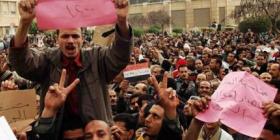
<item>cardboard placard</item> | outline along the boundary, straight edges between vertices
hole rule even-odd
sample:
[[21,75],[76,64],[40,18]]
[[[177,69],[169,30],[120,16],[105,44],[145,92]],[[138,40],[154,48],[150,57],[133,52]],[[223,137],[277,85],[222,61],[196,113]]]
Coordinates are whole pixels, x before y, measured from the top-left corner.
[[5,117],[9,123],[9,124],[14,123],[20,121],[31,119],[34,119],[37,114],[36,96],[34,88],[29,90],[19,90],[1,91],[0,94],[0,116],[5,116]]

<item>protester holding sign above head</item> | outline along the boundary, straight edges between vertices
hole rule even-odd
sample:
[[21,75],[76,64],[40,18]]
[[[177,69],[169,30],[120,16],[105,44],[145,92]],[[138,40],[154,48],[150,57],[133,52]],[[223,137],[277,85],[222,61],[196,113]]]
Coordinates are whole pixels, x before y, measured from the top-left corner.
[[65,84],[69,84],[79,77],[80,81],[77,87],[72,90],[62,108],[56,110],[55,116],[41,116],[34,129],[41,135],[52,134],[47,139],[60,139],[72,132],[79,132],[84,127],[86,123],[93,119],[97,119],[112,123],[112,115],[109,103],[109,98],[105,85],[112,81],[115,76],[128,64],[132,45],[132,30],[128,23],[128,9],[129,5],[127,0],[115,0],[114,4],[116,8],[116,13],[117,17],[116,24],[116,35],[114,44],[107,48],[95,47],[86,50],[82,50],[81,47],[83,40],[81,29],[77,28],[65,29],[62,26],[58,31],[57,38],[58,48],[44,50],[39,52],[33,50],[28,47],[28,43],[27,32],[35,16],[35,7],[38,3],[37,0],[21,0],[19,3],[20,23],[15,36],[11,41],[11,46],[9,49],[9,60],[11,64],[21,76],[28,79],[40,83],[42,90],[40,103],[42,112],[45,106],[45,97],[50,85],[59,81],[59,77],[64,67],[67,71]]
[[[14,78],[3,63],[12,64],[9,70],[13,73],[14,68],[23,76],[35,81],[41,85],[41,104],[38,119],[32,130],[27,133],[28,140],[37,135],[39,139],[101,139],[124,140],[128,139],[147,140],[181,140],[184,135],[183,130],[187,130],[186,140],[209,139],[224,139],[224,134],[230,134],[234,140],[248,140],[259,139],[278,140],[280,135],[279,111],[280,95],[272,86],[279,89],[279,75],[280,51],[272,56],[257,50],[268,50],[275,40],[275,48],[279,48],[279,38],[269,33],[265,35],[251,32],[243,33],[236,31],[193,31],[180,33],[175,36],[164,33],[146,33],[134,39],[137,44],[129,56],[130,50],[129,46],[132,40],[129,35],[129,29],[125,18],[118,18],[112,0],[38,0],[35,7],[37,24],[40,29],[60,29],[43,39],[45,44],[40,48],[24,45],[26,28],[32,21],[21,17],[21,21],[17,35],[12,40],[10,51],[8,55],[9,61],[5,60],[0,62],[3,66],[0,71],[1,79]],[[89,25],[98,25],[110,22],[117,19],[117,27],[109,31],[116,36],[115,42],[107,42],[114,46],[101,48],[91,45],[85,50],[81,44],[90,45],[82,42],[80,27],[85,27]],[[11,101],[11,95],[16,91],[1,91],[0,96],[4,97],[0,102],[0,116],[4,115],[10,123],[9,118],[14,119],[27,118],[17,112],[18,108],[8,115],[1,113],[12,110],[1,111],[1,105],[8,109],[21,105],[17,101],[30,99],[27,95],[20,95],[23,91],[19,90],[16,101]],[[59,78],[63,68],[67,69],[65,84],[60,87],[66,87],[78,77],[80,81],[64,100],[60,100],[59,91],[52,90],[47,92],[50,86],[60,82]],[[33,35],[28,35],[28,43],[38,47],[38,42],[45,33],[38,32]],[[33,8],[33,0],[20,0],[20,13]],[[120,4],[128,1],[118,0],[119,9],[125,8],[125,14],[128,6]],[[90,27],[81,32],[91,37]],[[15,87],[9,82],[5,82],[2,87]],[[169,72],[167,78],[163,71]],[[51,106],[47,103],[56,104],[55,106]],[[49,97],[49,93],[56,96]],[[36,114],[35,103],[33,109]],[[5,97],[5,92],[10,95]],[[211,96],[211,102],[207,96]],[[113,124],[111,118],[115,118]],[[225,135],[230,139],[232,139],[229,135]],[[124,68],[127,63],[131,64]],[[108,82],[114,78],[113,82]],[[10,90],[15,88],[5,88]]]

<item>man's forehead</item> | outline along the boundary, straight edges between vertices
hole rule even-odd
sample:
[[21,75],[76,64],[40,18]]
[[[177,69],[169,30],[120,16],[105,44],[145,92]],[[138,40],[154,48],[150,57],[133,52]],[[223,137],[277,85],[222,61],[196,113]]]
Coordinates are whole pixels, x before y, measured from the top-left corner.
[[180,67],[179,70],[188,70],[187,66],[182,66],[184,67]]
[[81,33],[82,32],[81,28],[73,28],[71,29],[59,29],[59,33],[64,33],[68,34],[77,33]]
[[149,112],[153,114],[157,114],[157,115],[162,117],[164,113],[164,110],[161,106],[157,105],[153,105]]
[[155,67],[154,70],[159,70],[160,72],[161,68],[162,67]]
[[265,78],[270,77],[272,76],[268,74],[264,74],[259,76],[262,78]]
[[276,63],[275,63],[271,65],[271,68],[276,68],[280,67],[280,65]]
[[122,121],[118,121],[114,122],[115,124],[116,125],[120,127],[125,128],[126,123]]
[[206,75],[204,74],[200,74],[196,77],[199,78],[206,78]]
[[105,130],[109,130],[109,128],[108,124],[102,121],[97,120],[93,120],[95,121],[91,121],[86,127],[86,130],[91,131]]
[[206,81],[202,81],[200,84],[200,86],[209,86],[210,88],[210,83]]
[[134,86],[137,87],[144,87],[146,85],[142,83],[138,83]]
[[116,95],[116,92],[111,91],[110,93],[109,91],[109,95],[111,95],[109,96]]

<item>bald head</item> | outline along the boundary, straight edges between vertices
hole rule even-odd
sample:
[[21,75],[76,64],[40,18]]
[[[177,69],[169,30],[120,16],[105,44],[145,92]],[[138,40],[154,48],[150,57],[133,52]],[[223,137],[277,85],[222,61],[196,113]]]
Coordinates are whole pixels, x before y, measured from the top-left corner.
[[208,53],[206,54],[212,54],[212,49],[211,49],[207,47],[204,48],[202,53],[204,54]]
[[147,89],[147,85],[143,83],[137,83],[135,86],[135,92],[134,90],[135,93],[146,94]]
[[269,71],[269,72],[271,75],[273,79],[278,79],[280,76],[280,65],[277,63],[273,63],[275,64],[271,64]]
[[206,79],[206,75],[203,73],[201,73],[197,75],[196,82],[197,86],[201,81],[205,81]]
[[199,96],[205,96],[206,95],[211,96],[211,83],[208,81],[201,81],[199,84],[198,90]]
[[270,74],[266,72],[265,72],[261,74],[260,77],[261,80],[268,83],[272,80],[272,78],[271,74]]

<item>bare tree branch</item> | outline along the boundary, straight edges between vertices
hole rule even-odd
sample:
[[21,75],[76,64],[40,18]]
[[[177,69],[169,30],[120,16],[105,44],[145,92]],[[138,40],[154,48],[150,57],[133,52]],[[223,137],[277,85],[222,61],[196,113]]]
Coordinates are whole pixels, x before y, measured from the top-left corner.
[[280,19],[280,0],[241,0],[240,7],[241,8],[236,8],[233,14],[232,15],[235,19],[239,20],[242,18],[247,19],[245,18],[254,17],[252,18],[261,17],[267,17],[271,21],[273,28],[272,26],[273,31],[274,29],[277,33],[279,29],[277,29],[276,25],[276,21]]

